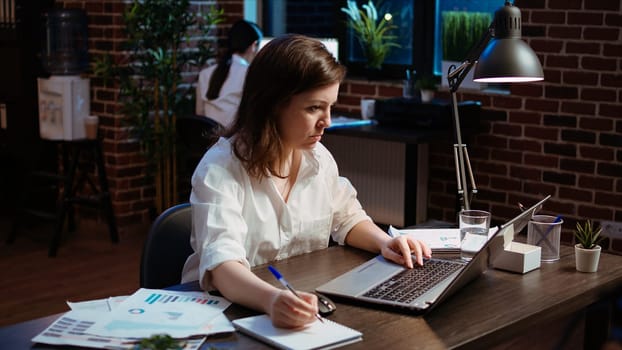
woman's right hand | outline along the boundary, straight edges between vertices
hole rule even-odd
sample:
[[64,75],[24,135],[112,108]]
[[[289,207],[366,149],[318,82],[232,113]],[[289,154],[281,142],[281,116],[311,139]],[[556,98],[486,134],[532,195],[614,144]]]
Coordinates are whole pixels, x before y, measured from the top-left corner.
[[318,312],[318,301],[316,295],[309,293],[297,291],[300,298],[296,296],[288,290],[280,289],[275,289],[275,291],[269,305],[268,312],[275,327],[286,328],[295,328],[303,326],[316,320],[316,315]]

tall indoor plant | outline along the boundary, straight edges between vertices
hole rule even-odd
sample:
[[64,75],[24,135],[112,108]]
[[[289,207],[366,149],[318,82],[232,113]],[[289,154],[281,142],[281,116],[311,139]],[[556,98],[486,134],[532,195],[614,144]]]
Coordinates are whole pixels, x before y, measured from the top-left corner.
[[[104,56],[96,62],[94,72],[106,80],[115,79],[119,87],[119,102],[131,135],[139,141],[148,163],[148,175],[153,175],[155,190],[155,208],[158,213],[177,203],[176,118],[192,111],[193,105],[194,91],[188,81],[184,81],[183,74],[202,67],[208,59],[216,55],[215,46],[216,38],[209,33],[222,19],[223,11],[212,8],[205,14],[191,12],[189,0],[135,0],[122,17],[126,25],[127,40],[124,55],[116,58],[116,62],[109,56]],[[196,38],[196,45],[191,44],[190,38]]]
[[392,17],[388,13],[379,18],[376,5],[370,0],[359,9],[355,0],[347,0],[347,8],[341,8],[341,10],[348,15],[347,25],[354,30],[357,39],[364,53],[367,63],[367,67],[373,69],[380,69],[388,53],[392,47],[398,47],[396,35],[391,35],[391,31],[397,27],[392,22]]

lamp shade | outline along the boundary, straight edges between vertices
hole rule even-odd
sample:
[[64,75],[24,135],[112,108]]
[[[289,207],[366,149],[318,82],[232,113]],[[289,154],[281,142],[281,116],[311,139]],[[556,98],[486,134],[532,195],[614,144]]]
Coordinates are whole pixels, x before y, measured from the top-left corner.
[[525,82],[539,81],[543,80],[543,72],[539,59],[533,51],[521,38],[521,17],[520,10],[507,1],[495,14],[494,25],[494,37],[482,52],[475,68],[473,81],[483,83],[487,82],[496,83]]
[[475,68],[473,80],[477,82],[505,83],[512,82],[528,82],[544,80],[542,68],[537,56],[525,42],[520,39],[495,39],[491,41],[482,54]]

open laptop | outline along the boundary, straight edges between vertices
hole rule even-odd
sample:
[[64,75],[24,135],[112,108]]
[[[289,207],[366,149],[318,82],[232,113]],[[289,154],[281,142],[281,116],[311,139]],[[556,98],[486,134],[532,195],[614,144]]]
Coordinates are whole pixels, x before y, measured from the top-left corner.
[[402,266],[386,260],[380,255],[316,288],[316,292],[355,300],[359,302],[403,308],[415,313],[424,313],[429,311],[448,297],[484,272],[492,262],[495,256],[503,250],[504,235],[519,232],[534,214],[550,196],[548,196],[498,228],[476,255],[468,263],[459,258],[449,259],[443,259],[433,258],[425,261],[423,266],[415,265],[414,269],[408,269]]

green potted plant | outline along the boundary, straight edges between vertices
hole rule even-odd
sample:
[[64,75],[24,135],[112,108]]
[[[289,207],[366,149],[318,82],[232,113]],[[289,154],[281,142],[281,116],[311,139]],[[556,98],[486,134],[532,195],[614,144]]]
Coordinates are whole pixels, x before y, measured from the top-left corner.
[[430,102],[434,97],[434,95],[437,90],[437,85],[436,81],[433,77],[429,76],[423,76],[416,80],[415,84],[415,88],[419,90],[421,94],[421,102]]
[[601,226],[595,227],[590,219],[582,224],[578,222],[575,229],[574,234],[577,243],[575,246],[576,269],[581,272],[596,272],[598,268],[599,259],[602,247],[598,244],[604,239],[601,235],[602,230]]
[[392,18],[390,13],[386,13],[379,19],[376,5],[370,0],[359,9],[355,0],[347,0],[347,8],[341,8],[341,10],[348,15],[347,25],[354,30],[358,42],[362,48],[367,61],[367,67],[373,69],[380,69],[387,55],[391,48],[400,46],[396,41],[398,37],[389,33],[397,27],[392,22]]
[[181,341],[174,339],[170,335],[166,334],[157,334],[147,338],[141,339],[138,344],[136,344],[131,350],[181,350],[185,347],[185,343]]
[[[190,7],[189,0],[135,0],[123,14],[127,38],[124,57],[112,57],[105,55],[96,60],[93,69],[95,75],[102,78],[106,84],[112,80],[118,85],[120,110],[128,127],[129,136],[139,142],[147,163],[147,178],[153,180],[155,188],[155,211],[159,213],[178,202],[177,177],[176,117],[192,113],[194,106],[194,89],[184,78],[184,74],[201,68],[208,59],[216,55],[216,38],[210,33],[222,19],[223,11],[212,7],[206,14],[193,12]],[[199,38],[195,45],[191,44],[190,37]]]

